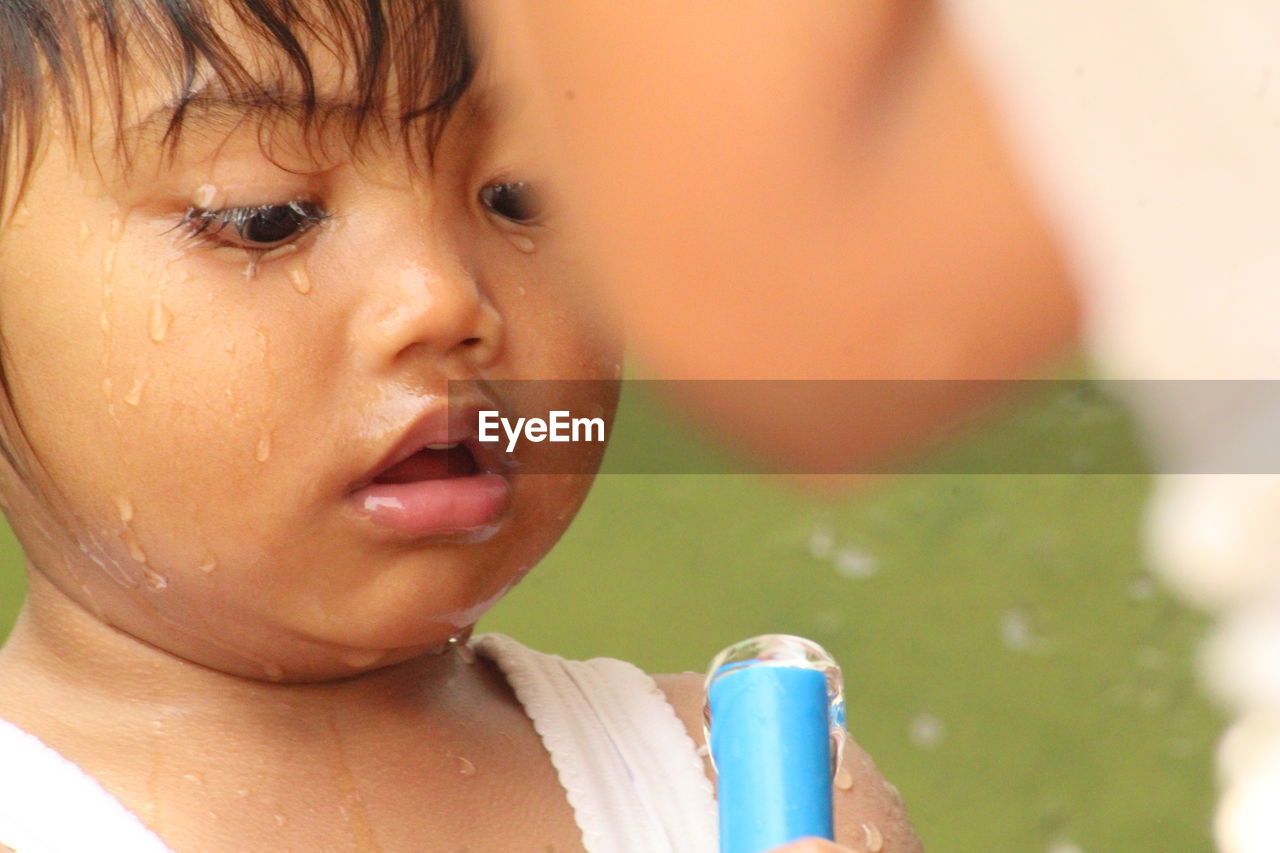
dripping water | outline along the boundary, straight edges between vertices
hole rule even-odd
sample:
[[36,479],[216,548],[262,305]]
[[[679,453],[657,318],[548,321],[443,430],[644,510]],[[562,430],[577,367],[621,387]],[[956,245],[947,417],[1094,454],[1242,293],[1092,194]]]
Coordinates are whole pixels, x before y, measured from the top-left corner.
[[173,318],[172,313],[163,301],[163,293],[158,293],[152,303],[149,316],[148,328],[150,340],[155,343],[159,343],[164,340]]
[[308,294],[311,290],[311,280],[304,266],[299,265],[292,268],[288,274],[289,281],[296,292],[303,295]]

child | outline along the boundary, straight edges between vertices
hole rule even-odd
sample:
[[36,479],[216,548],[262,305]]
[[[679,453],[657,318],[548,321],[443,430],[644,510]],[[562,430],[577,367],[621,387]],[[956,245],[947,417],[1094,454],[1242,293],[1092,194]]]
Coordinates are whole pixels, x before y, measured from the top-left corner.
[[[2,501],[26,555],[30,593],[0,661],[0,845],[32,851],[711,851],[714,847],[713,786],[694,742],[700,739],[700,679],[692,674],[651,678],[619,660],[568,662],[498,635],[470,636],[476,620],[554,544],[585,495],[597,458],[583,450],[579,474],[527,474],[477,443],[450,412],[530,407],[512,378],[615,379],[619,355],[612,336],[591,320],[569,254],[554,240],[554,209],[542,210],[530,154],[507,136],[469,54],[456,2],[40,1],[0,7],[0,156],[5,219],[0,234],[0,326],[5,384]],[[852,747],[837,805],[841,841],[858,849],[917,850],[898,803],[864,754]],[[555,408],[609,414],[615,404],[608,382],[563,383]],[[524,444],[516,461],[535,471],[544,444]],[[471,389],[447,401],[450,380],[468,380]]]

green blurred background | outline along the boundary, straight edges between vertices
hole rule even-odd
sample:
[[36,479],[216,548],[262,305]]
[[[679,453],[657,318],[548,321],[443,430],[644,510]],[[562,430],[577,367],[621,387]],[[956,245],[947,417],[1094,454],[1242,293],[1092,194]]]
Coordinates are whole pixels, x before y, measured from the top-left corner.
[[[601,476],[581,515],[551,556],[482,620],[478,630],[507,632],[534,648],[579,658],[606,656],[628,659],[651,671],[701,670],[720,647],[755,633],[786,632],[814,637],[837,656],[845,671],[850,729],[900,790],[930,853],[988,851],[1042,853],[1209,851],[1213,742],[1223,722],[1197,690],[1190,663],[1204,620],[1171,600],[1142,564],[1138,527],[1150,480],[1145,474],[907,475],[834,504],[802,497],[764,478],[729,475],[607,475]],[[1051,396],[1021,404],[952,452],[959,470],[980,470],[984,459],[1024,458],[1032,471],[1039,455],[1060,453],[1083,436],[1106,470],[1142,470],[1130,420],[1116,404],[1092,401],[1086,407]],[[610,452],[612,468],[660,434],[680,453],[698,447],[679,423],[649,402],[625,400]],[[0,545],[0,637],[8,630],[22,596],[21,554],[7,531]],[[1086,368],[1077,358],[1053,375],[1082,376]]]

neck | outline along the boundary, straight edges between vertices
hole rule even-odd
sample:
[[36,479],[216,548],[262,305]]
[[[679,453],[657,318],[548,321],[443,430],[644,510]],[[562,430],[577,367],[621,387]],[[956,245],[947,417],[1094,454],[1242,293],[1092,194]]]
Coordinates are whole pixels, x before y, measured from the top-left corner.
[[398,721],[420,728],[437,722],[444,726],[455,714],[469,683],[474,683],[455,649],[423,655],[346,679],[316,683],[286,684],[258,681],[195,664],[104,623],[62,593],[38,572],[31,572],[29,593],[17,624],[0,654],[0,716],[36,733],[61,731],[87,737],[126,736],[163,727],[168,719],[180,719],[184,728],[250,739],[279,737],[281,730],[304,730],[321,721],[327,726],[368,728],[392,726]]

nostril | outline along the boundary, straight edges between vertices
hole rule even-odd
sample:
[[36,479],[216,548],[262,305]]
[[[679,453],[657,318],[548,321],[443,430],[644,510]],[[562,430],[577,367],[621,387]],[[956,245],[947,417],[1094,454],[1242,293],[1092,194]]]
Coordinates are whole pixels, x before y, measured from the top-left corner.
[[475,346],[481,343],[481,338],[477,337],[471,337],[466,339],[461,342],[463,346]]

